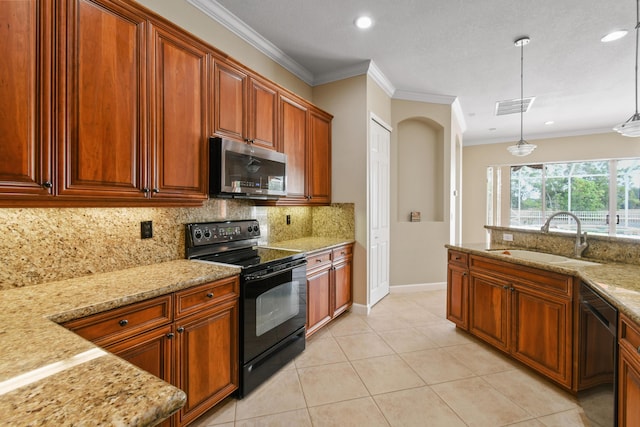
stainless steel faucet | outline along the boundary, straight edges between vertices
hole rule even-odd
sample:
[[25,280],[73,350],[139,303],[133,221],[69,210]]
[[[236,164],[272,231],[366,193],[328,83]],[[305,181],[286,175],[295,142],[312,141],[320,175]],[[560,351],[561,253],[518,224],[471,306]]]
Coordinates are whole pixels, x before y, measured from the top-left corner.
[[551,220],[556,216],[565,215],[572,217],[575,221],[577,225],[576,235],[575,250],[574,248],[576,258],[581,258],[583,252],[587,249],[588,245],[587,240],[587,232],[581,233],[581,222],[579,218],[571,212],[565,211],[561,211],[553,214],[546,220],[545,224],[541,228],[542,233],[548,233]]

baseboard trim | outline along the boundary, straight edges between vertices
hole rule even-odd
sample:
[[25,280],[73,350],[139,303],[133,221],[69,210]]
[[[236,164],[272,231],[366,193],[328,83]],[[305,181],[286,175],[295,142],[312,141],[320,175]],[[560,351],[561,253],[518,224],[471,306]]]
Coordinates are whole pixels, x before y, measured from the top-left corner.
[[390,286],[390,293],[406,293],[422,291],[439,290],[446,289],[446,282],[437,282],[435,283],[414,284],[400,285],[396,285]]

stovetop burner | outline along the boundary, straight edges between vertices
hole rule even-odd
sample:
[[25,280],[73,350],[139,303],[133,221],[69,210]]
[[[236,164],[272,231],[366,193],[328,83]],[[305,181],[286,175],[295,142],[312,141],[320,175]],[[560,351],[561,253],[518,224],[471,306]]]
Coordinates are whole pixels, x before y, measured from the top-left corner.
[[185,249],[185,255],[187,259],[215,262],[239,266],[243,268],[244,273],[295,260],[306,257],[304,253],[296,251],[259,246],[260,228],[257,220],[236,220],[227,221],[186,224]]

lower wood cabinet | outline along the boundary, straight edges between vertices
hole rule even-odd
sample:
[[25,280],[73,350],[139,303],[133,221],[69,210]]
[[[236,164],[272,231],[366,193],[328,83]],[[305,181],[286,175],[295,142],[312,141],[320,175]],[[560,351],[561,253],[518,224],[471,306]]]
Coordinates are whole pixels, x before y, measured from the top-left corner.
[[239,277],[234,276],[94,315],[68,322],[64,326],[120,357],[185,391],[188,400],[179,412],[161,425],[166,426],[186,426],[237,389],[239,380],[238,361]]
[[623,427],[628,427],[640,425],[640,393],[640,327],[621,313],[618,331],[619,337],[618,380],[618,426]]
[[550,379],[568,389],[573,388],[573,298],[575,283],[571,276],[474,255],[468,256],[468,270],[464,267],[465,263],[460,257],[456,260],[456,251],[449,251],[447,317],[457,325],[500,350],[505,352]]
[[329,250],[309,253],[307,257],[307,314],[306,335],[310,336],[346,310],[352,306],[352,273],[353,245],[349,244]]

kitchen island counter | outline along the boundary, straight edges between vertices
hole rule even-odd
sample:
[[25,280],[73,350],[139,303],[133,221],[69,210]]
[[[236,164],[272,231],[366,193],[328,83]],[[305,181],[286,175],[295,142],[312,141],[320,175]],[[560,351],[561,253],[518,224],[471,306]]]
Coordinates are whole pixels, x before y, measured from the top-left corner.
[[509,251],[517,248],[509,247],[488,249],[485,244],[462,244],[458,245],[444,245],[450,249],[496,259],[576,276],[595,290],[619,310],[635,322],[640,324],[640,266],[628,264],[605,262],[594,259],[588,259],[600,265],[568,265],[564,266],[540,261],[536,261],[513,257],[502,253],[502,250]]
[[127,426],[152,425],[168,417],[184,405],[186,396],[181,390],[105,351],[57,324],[63,322],[134,303],[238,274],[240,268],[185,260],[167,262],[9,290],[0,292],[0,321],[3,327],[0,333],[0,409],[3,425],[15,426],[38,425],[116,425]]

